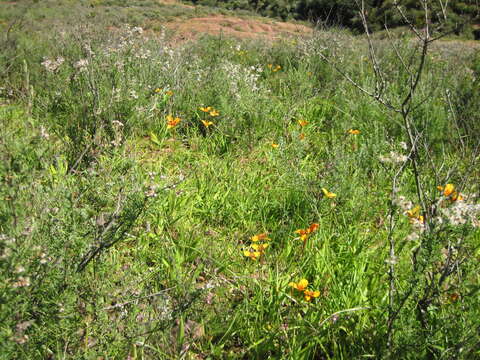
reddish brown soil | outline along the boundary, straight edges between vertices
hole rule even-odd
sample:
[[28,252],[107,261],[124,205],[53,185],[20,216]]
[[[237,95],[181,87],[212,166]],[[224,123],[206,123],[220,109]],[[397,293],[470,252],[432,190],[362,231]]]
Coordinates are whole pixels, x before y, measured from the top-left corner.
[[222,35],[239,38],[263,38],[273,40],[284,37],[293,37],[312,33],[312,29],[304,25],[291,23],[279,22],[271,20],[267,20],[261,21],[252,19],[248,19],[218,15],[215,16],[201,17],[184,20],[177,20],[166,24],[166,27],[174,32],[173,37],[177,40],[186,40],[197,37],[202,34]]

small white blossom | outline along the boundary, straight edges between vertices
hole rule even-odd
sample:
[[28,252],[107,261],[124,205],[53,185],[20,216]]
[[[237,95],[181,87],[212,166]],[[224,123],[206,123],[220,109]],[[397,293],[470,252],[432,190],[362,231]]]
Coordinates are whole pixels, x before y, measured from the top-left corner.
[[408,159],[409,158],[405,155],[397,153],[393,151],[392,151],[387,155],[385,155],[379,156],[379,160],[384,163],[389,163],[398,164],[406,162]]
[[87,66],[88,66],[89,62],[87,59],[81,59],[74,63],[74,68],[80,71],[85,71]]
[[42,126],[44,125],[40,126],[40,137],[41,137],[45,139],[49,139],[49,135],[50,136],[47,132],[44,126]]
[[55,60],[47,59],[44,60],[41,64],[47,71],[52,72],[56,72],[63,63],[64,63],[65,59],[62,57],[57,57]]
[[129,94],[132,99],[138,99],[138,96],[135,90],[131,89],[133,90],[130,90]]

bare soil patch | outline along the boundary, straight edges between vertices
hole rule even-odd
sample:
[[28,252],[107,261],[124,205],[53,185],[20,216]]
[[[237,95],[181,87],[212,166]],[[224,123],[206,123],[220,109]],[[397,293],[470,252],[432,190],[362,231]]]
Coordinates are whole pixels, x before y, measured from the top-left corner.
[[248,19],[219,15],[193,18],[186,20],[176,20],[166,24],[166,28],[174,32],[173,37],[176,40],[188,40],[197,37],[202,34],[221,35],[238,38],[245,39],[263,38],[273,40],[288,37],[295,37],[309,34],[313,31],[312,28],[299,24],[274,21],[263,21],[252,19]]

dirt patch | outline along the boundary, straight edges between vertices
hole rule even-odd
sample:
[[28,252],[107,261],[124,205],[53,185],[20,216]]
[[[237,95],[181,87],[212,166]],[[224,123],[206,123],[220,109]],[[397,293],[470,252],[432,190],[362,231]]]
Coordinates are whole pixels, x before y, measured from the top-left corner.
[[193,18],[186,20],[176,20],[166,24],[166,28],[172,31],[174,40],[188,40],[197,37],[202,34],[219,35],[226,35],[224,36],[246,39],[263,38],[273,40],[288,37],[295,37],[309,34],[313,31],[312,28],[300,24],[272,21],[262,21],[251,19],[247,19],[218,15],[213,16]]

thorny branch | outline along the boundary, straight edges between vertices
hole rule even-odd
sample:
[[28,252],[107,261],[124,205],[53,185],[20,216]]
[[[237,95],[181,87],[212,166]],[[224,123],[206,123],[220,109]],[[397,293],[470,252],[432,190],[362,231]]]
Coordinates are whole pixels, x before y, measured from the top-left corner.
[[[418,260],[417,256],[422,249],[431,252],[432,233],[433,228],[432,219],[435,209],[427,207],[427,201],[421,176],[419,145],[422,135],[416,128],[411,114],[428,99],[416,100],[416,94],[424,72],[429,48],[431,43],[445,36],[445,32],[435,37],[431,37],[429,0],[419,0],[421,4],[423,13],[424,28],[420,30],[406,15],[398,1],[394,0],[394,6],[400,16],[418,41],[418,47],[407,60],[391,40],[394,52],[404,70],[409,75],[406,81],[407,91],[397,105],[385,96],[385,91],[389,81],[385,78],[383,69],[379,61],[373,44],[368,25],[364,0],[355,0],[364,29],[368,46],[369,57],[372,64],[375,78],[375,86],[373,91],[362,86],[324,54],[320,53],[321,58],[330,65],[351,84],[363,93],[370,97],[389,110],[400,115],[409,150],[408,159],[401,167],[392,179],[392,200],[397,190],[397,184],[399,177],[409,165],[413,175],[418,201],[421,207],[424,224],[424,235],[419,245],[412,255],[412,271],[408,286],[401,296],[397,297],[395,266],[395,250],[396,246],[393,231],[395,227],[394,217],[395,209],[393,202],[390,206],[388,243],[389,249],[389,296],[387,326],[387,347],[390,357],[393,355],[393,335],[395,322],[408,300],[412,295],[417,287],[419,278],[425,271],[427,264]],[[416,303],[417,317],[425,330],[427,324],[423,315],[429,302],[431,287],[435,285],[431,282],[424,290],[424,296]],[[440,284],[452,273],[452,268],[457,262],[452,260],[450,252],[441,273]],[[446,18],[446,10],[449,0],[440,1],[444,19]],[[428,356],[432,356],[436,350],[428,348],[427,352]],[[384,25],[388,36],[392,40],[388,27]]]
[[[112,214],[108,223],[103,228],[99,235],[97,235],[94,241],[94,244],[99,244],[90,249],[83,257],[77,267],[77,272],[83,271],[89,263],[103,251],[111,247],[120,241],[124,239],[129,230],[143,213],[147,206],[150,197],[146,194],[144,196],[141,202],[137,204],[134,204],[134,209],[125,209],[125,206],[122,207],[123,195],[121,189],[117,198],[117,205],[115,210]],[[186,180],[183,177],[182,179],[173,184],[168,185],[159,190],[161,191],[172,188]],[[128,213],[122,216],[121,211]]]

